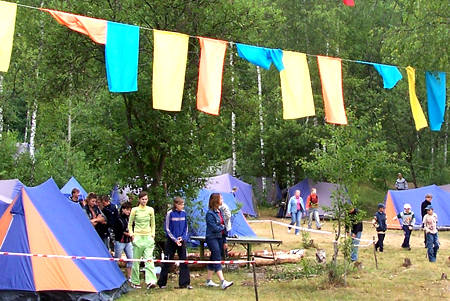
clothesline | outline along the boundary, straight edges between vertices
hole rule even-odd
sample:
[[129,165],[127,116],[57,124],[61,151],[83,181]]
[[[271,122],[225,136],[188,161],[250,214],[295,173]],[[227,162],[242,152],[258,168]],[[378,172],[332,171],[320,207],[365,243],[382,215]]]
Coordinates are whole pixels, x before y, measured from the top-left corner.
[[[42,12],[42,9],[44,9],[44,7],[36,7],[17,3],[16,2],[17,6],[32,9],[38,10]],[[140,28],[145,30],[152,31],[154,30],[154,28],[150,28],[138,25],[123,23],[124,24],[136,26]],[[341,57],[342,61],[354,63],[359,63],[362,61],[360,60],[356,60],[350,59],[342,58]],[[225,41],[232,46],[232,45],[237,43],[241,43],[242,42],[230,41]],[[312,57],[316,57],[320,55],[304,53],[306,54],[306,56]],[[407,70],[406,69],[407,67],[395,65],[390,64],[390,65],[395,66],[399,68]],[[197,38],[198,36],[187,34],[190,38]],[[298,52],[299,51],[285,49],[285,50]],[[417,72],[417,70],[424,71],[426,70],[416,69]],[[449,73],[446,71],[442,71],[447,73]],[[3,1],[6,2],[10,2],[8,1]],[[380,63],[375,63],[378,64],[382,64]],[[370,63],[374,63],[376,62],[372,62]]]

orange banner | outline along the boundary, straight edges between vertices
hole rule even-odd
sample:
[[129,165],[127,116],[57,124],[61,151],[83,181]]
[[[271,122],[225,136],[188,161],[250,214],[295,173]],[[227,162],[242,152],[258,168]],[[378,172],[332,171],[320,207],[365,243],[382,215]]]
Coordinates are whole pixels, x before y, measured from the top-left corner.
[[199,69],[199,76],[197,98],[197,109],[206,113],[213,115],[218,115],[220,107],[222,87],[223,70],[225,54],[227,45],[226,41],[210,39],[209,38],[197,37],[199,40],[201,51]]
[[66,26],[73,30],[83,34],[87,35],[95,42],[101,44],[106,44],[106,31],[107,21],[105,20],[97,19],[58,11],[40,8],[40,9],[49,13],[61,24]]
[[325,109],[326,121],[329,123],[347,125],[347,119],[344,104],[342,82],[342,60],[339,58],[334,58],[321,56],[317,56],[321,81],[322,87],[322,91]]

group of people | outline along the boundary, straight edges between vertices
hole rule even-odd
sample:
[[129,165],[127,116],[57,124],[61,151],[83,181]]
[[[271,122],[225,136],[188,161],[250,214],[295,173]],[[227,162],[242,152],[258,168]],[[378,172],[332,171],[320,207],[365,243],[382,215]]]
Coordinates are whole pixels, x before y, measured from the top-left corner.
[[[98,199],[96,193],[89,193],[85,201],[79,201],[79,190],[74,187],[70,200],[80,204],[105,245],[109,250],[109,229],[112,228],[115,240],[114,245],[114,257],[119,259],[124,251],[128,259],[145,259],[145,282],[148,289],[160,288],[165,290],[167,282],[170,263],[164,263],[158,279],[156,275],[155,267],[152,260],[155,246],[155,213],[153,207],[147,206],[148,200],[148,193],[144,190],[138,195],[138,207],[132,207],[131,202],[126,202],[121,205],[119,214],[116,207],[110,203],[109,197],[101,197],[101,203],[97,204]],[[231,212],[223,200],[222,196],[218,193],[212,193],[209,200],[209,209],[205,216],[206,222],[206,242],[211,252],[210,261],[221,261],[222,256],[226,257],[228,233],[231,229]],[[184,210],[185,201],[180,197],[175,197],[171,209],[167,212],[164,223],[166,238],[164,260],[173,260],[176,252],[180,260],[187,260],[187,247],[188,229],[187,216]],[[220,287],[226,289],[233,285],[233,281],[226,281],[223,276],[221,263],[207,264],[207,272],[206,287]],[[140,273],[140,261],[128,261],[126,265],[126,274],[131,287],[137,289],[141,288]],[[179,289],[192,289],[188,264],[180,263]],[[221,284],[213,282],[212,277],[216,272]]]
[[[435,262],[439,245],[437,224],[438,218],[431,203],[433,197],[431,194],[427,194],[421,205],[422,225],[424,232],[424,240],[425,248],[427,248],[427,256],[430,262]],[[411,250],[410,239],[413,228],[416,221],[416,218],[410,204],[404,204],[403,211],[394,217],[393,220],[402,219],[402,229],[404,233],[404,239],[401,247],[407,250]],[[384,250],[384,240],[387,229],[387,220],[384,203],[380,203],[378,206],[378,211],[374,214],[372,222],[377,232],[377,241],[375,245],[375,250],[381,252]],[[352,261],[356,261],[358,252],[357,247],[363,229],[361,221],[352,223],[351,237],[353,238],[353,246],[351,258]],[[358,212],[355,208],[350,210],[349,214],[354,215]]]
[[[307,198],[306,203],[306,208],[302,197],[301,196],[301,190],[296,190],[293,196],[288,200],[285,216],[287,217],[291,217],[291,226],[295,225],[297,227],[294,234],[299,235],[299,229],[301,221],[302,216],[309,215],[308,222],[308,229],[312,229],[312,223],[314,218],[317,230],[321,230],[321,225],[319,215],[319,198],[316,189],[312,188],[310,193]],[[288,233],[292,232],[291,231],[291,227],[288,227]],[[283,213],[281,217],[285,217]],[[284,211],[284,208],[281,209]]]

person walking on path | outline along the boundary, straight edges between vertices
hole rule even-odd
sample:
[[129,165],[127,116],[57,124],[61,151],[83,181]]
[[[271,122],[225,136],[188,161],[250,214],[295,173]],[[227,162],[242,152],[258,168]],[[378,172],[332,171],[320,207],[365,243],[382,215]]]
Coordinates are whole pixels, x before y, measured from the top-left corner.
[[312,221],[313,217],[314,217],[316,224],[316,226],[317,230],[321,230],[321,227],[319,215],[319,198],[317,194],[316,188],[312,188],[311,190],[311,194],[307,197],[307,201],[306,201],[308,209],[308,217],[309,215],[308,224],[308,228],[311,229],[312,227]]
[[[427,210],[426,208],[431,204],[433,197],[433,195],[429,193],[425,196],[425,200],[422,202],[421,207],[422,224],[422,228],[424,227],[423,220],[424,218],[427,214]],[[426,249],[427,247],[427,239],[426,232],[424,232],[424,243]]]
[[402,248],[406,249],[411,250],[410,243],[410,238],[413,227],[415,223],[415,217],[414,212],[411,211],[411,205],[409,204],[405,204],[404,207],[404,211],[403,211],[393,218],[394,220],[401,219],[402,219],[402,229],[404,233],[404,240],[401,246]]
[[386,219],[385,208],[384,204],[380,203],[379,205],[378,203],[378,211],[376,212],[372,221],[373,225],[376,227],[377,235],[378,239],[375,245],[375,247],[376,251],[383,252],[384,250],[384,243],[385,233],[387,229]]
[[[288,201],[287,215],[291,216],[291,221],[290,225],[294,225],[295,224],[298,228],[300,225],[301,217],[305,212],[305,208],[303,200],[300,196],[301,193],[300,190],[296,190],[294,196],[290,198],[289,203]],[[295,230],[295,234],[299,236],[299,230],[297,227]],[[288,227],[288,233],[290,233],[292,227]]]
[[424,229],[427,239],[427,247],[428,251],[427,252],[428,258],[430,262],[436,262],[437,252],[439,248],[438,234],[437,225],[438,219],[437,215],[433,211],[433,206],[431,205],[426,206],[427,214],[423,219]]
[[[223,214],[219,208],[223,204],[223,199],[220,193],[212,193],[209,200],[209,209],[206,215],[206,242],[211,253],[210,258],[211,261],[221,261],[222,250],[227,248],[226,233],[226,229]],[[233,285],[233,282],[226,281],[224,278],[221,264],[213,263],[215,264],[207,264],[207,274],[206,287],[220,287],[224,290]],[[213,282],[212,278],[215,271],[221,283],[220,285]]]
[[[178,196],[174,198],[172,209],[167,212],[165,220],[164,227],[167,238],[165,248],[165,260],[174,260],[175,251],[178,255],[179,260],[187,260],[187,248],[186,241],[188,237],[188,231],[187,216],[184,207],[185,203],[183,199]],[[180,265],[179,280],[179,289],[194,289],[190,284],[190,274],[188,264],[182,263]],[[157,283],[159,287],[163,289],[166,288],[167,281],[170,264],[164,264]]]
[[[131,212],[128,225],[128,229],[132,240],[133,250],[133,255],[134,259],[139,259],[152,260],[155,243],[155,219],[154,208],[147,206],[148,198],[148,194],[146,191],[142,191],[139,195],[139,203],[138,207],[134,207]],[[153,261],[145,261],[145,282],[147,286],[147,289],[152,289],[156,287],[157,278]],[[134,288],[140,288],[140,279],[139,275],[140,271],[140,262],[133,262],[131,281],[131,286]]]
[[406,180],[406,179],[403,178],[401,173],[398,173],[398,177],[396,181],[395,186],[397,190],[407,190],[408,188],[408,184]]

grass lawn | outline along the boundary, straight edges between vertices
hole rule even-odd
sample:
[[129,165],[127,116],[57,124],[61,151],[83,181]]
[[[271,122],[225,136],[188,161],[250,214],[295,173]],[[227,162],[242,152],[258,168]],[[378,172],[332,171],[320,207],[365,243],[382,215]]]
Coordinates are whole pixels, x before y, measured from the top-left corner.
[[[325,285],[328,276],[324,275],[293,280],[272,280],[267,278],[268,271],[274,272],[274,267],[258,267],[258,286],[259,300],[356,300],[360,299],[369,300],[423,300],[427,299],[442,300],[450,298],[450,283],[447,279],[441,280],[442,274],[448,273],[450,264],[448,248],[450,247],[450,231],[439,233],[440,245],[436,263],[430,263],[426,257],[426,250],[423,245],[423,231],[413,231],[411,239],[412,251],[404,250],[400,248],[403,238],[403,231],[388,230],[385,240],[385,249],[383,253],[377,253],[378,263],[378,269],[376,269],[373,250],[373,245],[359,248],[359,260],[363,265],[362,269],[352,269],[347,276],[347,286],[338,288]],[[235,300],[244,301],[255,300],[255,294],[253,284],[253,274],[243,267],[239,271],[225,273],[225,279],[234,281],[234,285],[225,291],[215,288],[206,288],[204,284],[206,275],[205,270],[191,272],[191,284],[195,286],[193,290],[181,290],[173,288],[178,285],[178,278],[169,278],[168,288],[164,290],[158,289],[148,291],[144,288],[132,291],[118,300],[125,301],[148,299],[169,300]],[[275,250],[287,250],[301,248],[302,236],[295,236],[292,231],[289,235],[285,227],[273,224],[275,237],[282,240],[283,244],[274,247]],[[333,235],[310,233],[310,239],[314,240],[315,245],[326,250],[327,261],[331,261]],[[270,223],[250,223],[251,226],[258,236],[271,237]],[[288,223],[289,219],[274,219],[276,209],[266,209],[262,211],[260,219],[273,219],[281,222]],[[371,240],[376,233],[371,224],[365,222],[362,239]],[[278,266],[279,271],[290,269],[300,269],[301,265],[286,264]],[[315,260],[315,249],[307,249],[305,259],[310,260]],[[322,229],[333,232],[333,226],[331,221],[326,221]],[[266,249],[270,251],[270,247],[266,245],[253,246],[254,251]],[[405,258],[410,258],[412,265],[406,268],[402,266]],[[214,275],[213,280],[218,280]]]

